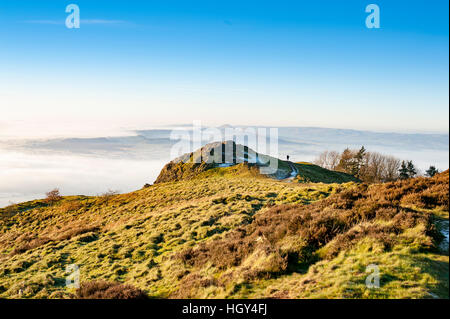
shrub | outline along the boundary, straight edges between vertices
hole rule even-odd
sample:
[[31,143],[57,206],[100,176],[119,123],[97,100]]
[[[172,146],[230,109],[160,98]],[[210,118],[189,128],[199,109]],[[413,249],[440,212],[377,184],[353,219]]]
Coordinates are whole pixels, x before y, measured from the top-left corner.
[[14,255],[21,254],[29,250],[39,247],[48,243],[52,240],[51,239],[47,237],[43,237],[41,238],[35,238],[29,241],[22,244],[20,244],[15,248],[14,248],[10,255]]
[[[220,269],[226,269],[230,267],[249,267],[247,279],[280,274],[288,270],[290,266],[309,265],[318,259],[318,250],[333,241],[332,245],[322,257],[329,258],[336,256],[339,252],[350,248],[363,238],[370,237],[378,241],[387,249],[394,245],[402,232],[423,224],[424,233],[430,240],[422,242],[423,248],[430,248],[433,244],[431,238],[437,239],[438,235],[433,226],[431,214],[400,206],[406,200],[429,206],[449,204],[448,172],[431,178],[419,178],[374,185],[360,184],[354,187],[332,195],[326,199],[307,205],[302,204],[290,205],[278,205],[256,215],[252,223],[226,234],[224,238],[211,242],[200,243],[195,249],[191,248],[184,250],[177,255],[187,266],[198,267],[209,264]],[[261,257],[256,263],[255,255]]]
[[15,204],[11,204],[6,207],[2,208],[0,208],[0,220],[3,219],[5,220],[13,216],[18,212]]
[[111,189],[106,192],[99,195],[98,194],[98,199],[97,199],[99,203],[103,204],[104,203],[108,204],[110,200],[112,200],[117,194],[118,196],[120,192],[115,190],[111,190]]
[[75,298],[80,299],[148,299],[148,296],[141,290],[134,287],[130,285],[114,282],[100,281],[91,281],[82,283],[76,291]]
[[62,197],[61,197],[59,189],[56,188],[46,193],[46,197],[45,200],[49,205],[53,204],[58,201],[61,200]]
[[99,230],[99,226],[84,225],[80,223],[81,224],[66,227],[64,230],[61,230],[60,234],[54,238],[57,241],[68,240],[78,235],[79,235],[92,232],[96,232]]
[[77,211],[83,207],[83,205],[81,202],[77,201],[71,201],[60,204],[60,208],[61,212],[66,213],[73,212]]
[[194,273],[189,273],[181,280],[180,284],[179,289],[174,292],[171,296],[171,298],[185,299],[196,298],[196,289],[204,289],[211,286],[221,286],[219,282],[215,278],[209,277],[204,277],[198,274]]
[[120,192],[116,190],[113,190],[109,189],[108,191],[100,195],[100,196],[105,198],[109,198],[113,196],[118,195]]
[[[94,225],[86,225],[82,222],[73,225],[69,225],[64,228],[54,235],[42,237],[37,237],[31,233],[27,233],[23,234],[16,239],[16,246],[10,254],[13,255],[21,254],[29,250],[37,248],[46,244],[52,241],[58,241],[69,240],[74,237],[83,234],[88,233],[95,232],[99,231],[99,227]],[[95,234],[91,234],[91,237],[95,237]]]

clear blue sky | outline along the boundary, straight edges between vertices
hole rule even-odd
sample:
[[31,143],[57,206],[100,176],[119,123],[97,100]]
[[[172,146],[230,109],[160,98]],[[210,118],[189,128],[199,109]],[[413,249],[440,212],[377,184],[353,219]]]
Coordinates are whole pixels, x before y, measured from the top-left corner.
[[[0,127],[18,120],[42,122],[47,126],[83,125],[93,120],[99,126],[113,123],[119,125],[191,123],[195,119],[208,124],[297,125],[396,131],[448,131],[449,77],[449,32],[448,1],[380,1],[376,0],[308,1],[199,0],[195,1],[103,1],[71,0],[28,1],[0,0]],[[65,6],[71,3],[78,4],[81,12],[81,29],[65,28]],[[373,2],[380,7],[381,29],[367,29],[365,6]]]

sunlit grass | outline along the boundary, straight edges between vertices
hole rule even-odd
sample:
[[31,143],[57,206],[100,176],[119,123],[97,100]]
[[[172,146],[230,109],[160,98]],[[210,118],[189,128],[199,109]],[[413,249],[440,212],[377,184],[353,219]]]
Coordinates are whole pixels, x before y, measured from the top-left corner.
[[[396,237],[395,246],[388,249],[372,238],[363,239],[329,260],[326,253],[333,245],[333,240],[316,252],[317,260],[309,264],[302,264],[280,271],[279,254],[257,248],[238,265],[225,269],[219,269],[208,263],[196,268],[187,267],[177,256],[188,248],[204,243],[213,243],[234,231],[252,223],[257,216],[280,204],[310,204],[356,186],[353,182],[341,184],[283,182],[259,176],[248,170],[242,172],[239,167],[232,169],[217,168],[205,172],[195,179],[157,184],[131,193],[99,197],[69,196],[50,206],[42,199],[0,209],[0,234],[0,298],[68,298],[75,292],[65,287],[66,266],[72,264],[80,266],[82,282],[101,280],[126,283],[143,290],[150,296],[164,298],[188,295],[197,298],[448,298],[448,252],[428,249],[431,240],[422,224],[408,228]],[[366,268],[369,264],[379,265],[381,273],[381,288],[369,289],[365,286]],[[281,251],[301,250],[305,243],[301,237],[286,236],[278,243]],[[422,209],[410,205],[411,209],[434,215],[441,220],[448,220],[448,210],[442,208]],[[371,224],[389,226],[391,221],[375,220]],[[249,277],[249,273],[269,272],[273,275]],[[179,295],[182,286],[184,295]]]

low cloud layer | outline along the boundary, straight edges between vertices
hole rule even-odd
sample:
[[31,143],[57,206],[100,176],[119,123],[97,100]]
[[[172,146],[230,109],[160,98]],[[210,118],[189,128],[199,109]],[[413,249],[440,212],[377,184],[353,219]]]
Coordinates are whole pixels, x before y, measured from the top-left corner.
[[[126,192],[132,191],[154,181],[165,163],[171,160],[171,147],[179,141],[170,139],[171,128],[129,131],[126,135],[120,136],[83,138],[79,137],[65,138],[30,139],[16,138],[0,139],[0,206],[5,206],[12,202],[18,202],[44,197],[45,192],[57,186],[64,195],[78,194],[93,195],[105,192],[110,189]],[[284,159],[289,154],[292,161],[311,161],[323,150],[334,150],[341,151],[347,147],[358,148],[364,145],[367,150],[395,156],[401,159],[412,160],[422,171],[432,164],[442,170],[447,169],[449,160],[448,143],[448,134],[415,134],[381,133],[351,130],[344,130],[321,128],[287,127],[278,128],[279,134],[278,147],[279,157]],[[203,144],[211,141],[202,140]]]

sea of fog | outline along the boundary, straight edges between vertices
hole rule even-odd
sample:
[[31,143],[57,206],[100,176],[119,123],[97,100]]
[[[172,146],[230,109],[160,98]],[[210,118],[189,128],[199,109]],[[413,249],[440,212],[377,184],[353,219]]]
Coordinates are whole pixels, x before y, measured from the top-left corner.
[[[169,138],[174,129],[165,128],[125,132],[123,136],[103,137],[25,138],[0,138],[0,207],[11,204],[44,197],[46,192],[58,187],[63,195],[96,195],[111,190],[122,192],[129,192],[140,188],[146,183],[151,183],[155,180],[164,164],[173,158],[174,146],[181,145],[179,140]],[[289,127],[291,128],[278,128],[278,154],[281,159],[289,155],[291,161],[311,161],[323,150],[335,150],[342,151],[345,147],[360,148],[363,144],[367,150],[396,156],[401,159],[413,160],[422,172],[432,164],[442,170],[447,169],[449,161],[448,134],[415,134],[381,133],[362,131],[319,128]],[[184,140],[184,146],[189,145],[189,141]],[[209,140],[201,140],[200,143],[207,143]]]

